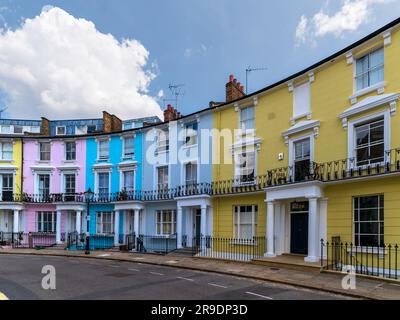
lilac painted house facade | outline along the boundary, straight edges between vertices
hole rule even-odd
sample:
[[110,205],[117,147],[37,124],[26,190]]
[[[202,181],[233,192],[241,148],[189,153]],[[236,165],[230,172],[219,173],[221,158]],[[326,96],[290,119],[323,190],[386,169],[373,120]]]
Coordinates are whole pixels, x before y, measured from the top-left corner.
[[67,233],[75,231],[79,233],[83,230],[82,220],[84,205],[80,200],[85,190],[86,160],[86,139],[82,138],[56,138],[52,139],[35,137],[31,139],[24,139],[23,151],[24,155],[23,164],[23,179],[25,196],[29,200],[25,206],[25,232],[55,233],[57,243],[64,241]]

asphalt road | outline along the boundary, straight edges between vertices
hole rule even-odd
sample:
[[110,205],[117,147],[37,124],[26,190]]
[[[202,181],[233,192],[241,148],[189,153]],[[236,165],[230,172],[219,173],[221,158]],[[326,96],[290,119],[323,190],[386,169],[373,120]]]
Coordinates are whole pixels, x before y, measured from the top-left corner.
[[[347,299],[343,297],[327,293],[271,283],[246,279],[230,276],[185,270],[171,267],[162,267],[138,263],[109,261],[105,260],[62,257],[11,255],[0,254],[0,299],[6,297],[11,300],[18,299],[80,299],[91,300],[130,299],[139,300],[143,299],[158,300],[250,300],[254,299],[259,300],[318,300]],[[56,290],[44,290],[41,285],[44,276],[41,272],[44,265],[54,266],[56,271]]]

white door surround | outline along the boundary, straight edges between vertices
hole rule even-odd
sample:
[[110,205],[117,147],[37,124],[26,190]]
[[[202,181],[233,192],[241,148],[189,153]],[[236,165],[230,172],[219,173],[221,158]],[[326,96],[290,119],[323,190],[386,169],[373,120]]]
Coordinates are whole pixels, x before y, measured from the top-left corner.
[[303,259],[307,262],[318,262],[320,259],[320,238],[326,239],[327,200],[324,196],[322,184],[316,180],[310,182],[300,183],[295,185],[274,187],[265,189],[266,193],[267,213],[267,248],[266,257],[274,257],[286,253],[290,253],[291,222],[290,203],[296,201],[308,201],[309,205],[308,218],[308,255]]

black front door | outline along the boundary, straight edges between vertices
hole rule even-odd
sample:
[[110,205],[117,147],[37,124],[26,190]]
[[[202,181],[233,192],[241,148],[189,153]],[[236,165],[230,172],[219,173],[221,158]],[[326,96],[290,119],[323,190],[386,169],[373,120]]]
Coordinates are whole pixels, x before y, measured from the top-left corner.
[[308,211],[304,211],[302,212],[291,212],[291,253],[308,255]]

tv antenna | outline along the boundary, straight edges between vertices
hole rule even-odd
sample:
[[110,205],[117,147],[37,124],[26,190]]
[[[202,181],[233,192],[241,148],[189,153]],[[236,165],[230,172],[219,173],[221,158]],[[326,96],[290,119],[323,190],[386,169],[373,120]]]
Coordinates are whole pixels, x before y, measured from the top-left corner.
[[2,116],[4,112],[9,108],[7,107],[3,107],[5,108],[1,108],[0,111],[0,119],[2,119]]
[[249,65],[246,69],[246,94],[248,94],[248,81],[249,75],[251,72],[258,71],[264,71],[269,69],[265,67],[253,68],[250,66]]
[[179,97],[186,95],[183,89],[183,87],[186,85],[184,84],[169,84],[169,89],[174,97],[175,97],[175,108],[178,109],[178,101]]

